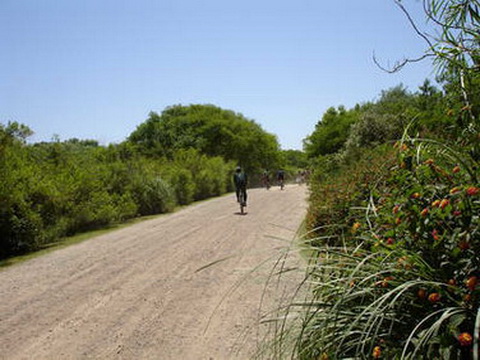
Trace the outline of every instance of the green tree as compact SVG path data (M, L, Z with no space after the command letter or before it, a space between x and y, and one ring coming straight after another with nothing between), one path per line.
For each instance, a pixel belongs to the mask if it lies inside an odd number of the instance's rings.
M332 106L326 111L321 120L317 123L314 131L304 141L304 149L308 158L314 158L323 155L335 153L341 149L348 137L350 128L358 119L359 113L358 109L346 110L342 105L336 109Z
M291 150L282 150L281 153L284 166L291 168L303 169L307 167L308 167L308 160L305 152L303 151L289 149Z
M177 105L166 108L160 115L152 111L148 119L143 123L129 136L128 141L133 144L144 154L152 156L165 156L171 160L179 149L195 149L208 156L220 156L229 161L234 161L250 171L254 171L267 166L277 166L279 159L279 145L275 136L265 131L255 121L247 119L241 114L219 108L213 105Z

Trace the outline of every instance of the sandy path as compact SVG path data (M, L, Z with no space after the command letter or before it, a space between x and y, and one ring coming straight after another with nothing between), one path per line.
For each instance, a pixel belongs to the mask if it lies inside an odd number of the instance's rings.
M230 195L193 205L178 212L134 225L49 254L22 264L0 271L0 359L245 359L254 351L263 330L258 324L259 315L269 311L281 295L281 291L264 287L274 261L280 258L281 249L289 244L276 238L291 240L302 220L306 209L306 190L302 187L291 185L281 192L278 188L249 190L248 215L237 215L237 204ZM294 282L284 278L283 289L293 286ZM197 271L208 264L224 258L228 259ZM292 255L288 261L294 264L299 259ZM264 266L252 272L263 261ZM260 308L263 293L265 300Z

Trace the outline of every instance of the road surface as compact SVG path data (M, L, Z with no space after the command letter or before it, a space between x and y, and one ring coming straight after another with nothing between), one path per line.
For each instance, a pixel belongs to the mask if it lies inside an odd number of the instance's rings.
M177 212L139 223L48 254L0 271L0 359L248 359L255 352L266 332L260 320L269 318L270 312L294 290L299 273L281 277L280 283L270 275L282 266L294 267L301 261L292 253L285 262L274 266L289 245L304 217L306 208L306 188L291 184L281 191L277 188L249 190L248 215L238 215L239 209L232 194L192 205Z

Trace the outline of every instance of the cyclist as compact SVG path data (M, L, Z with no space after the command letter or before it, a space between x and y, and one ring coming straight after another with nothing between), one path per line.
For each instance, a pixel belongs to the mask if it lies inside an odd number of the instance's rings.
M283 190L284 185L284 181L285 175L284 170L280 169L277 173L277 181L282 190Z
M263 172L262 177L262 185L268 190L270 187L269 171L267 169Z
M236 192L237 202L240 202L240 191L242 191L244 195L244 199L245 203L244 206L246 206L247 196L246 188L248 183L248 181L247 174L243 171L242 170L240 166L237 166L237 167L233 176L233 179L235 187Z

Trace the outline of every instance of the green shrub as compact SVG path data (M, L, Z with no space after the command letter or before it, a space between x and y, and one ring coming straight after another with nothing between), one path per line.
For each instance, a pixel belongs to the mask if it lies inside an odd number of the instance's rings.
M312 300L299 304L305 311L294 353L300 359L326 358L330 359L362 358L415 359L471 359L472 346L476 341L475 329L480 301L480 219L480 193L478 164L463 151L433 140L412 139L397 145L395 156L381 166L375 157L363 160L344 168L334 179L326 176L312 186L312 203L309 213L309 225L316 235L306 243L312 246L308 283L312 285Z
M133 190L133 196L138 207L139 215L147 215L158 214L168 212L173 210L175 205L175 197L173 189L163 180L159 177L152 177L137 183Z
M194 199L195 189L195 185L192 174L190 171L179 166L171 165L162 169L162 173L172 187L174 191L177 203L181 205L186 205L191 203Z

